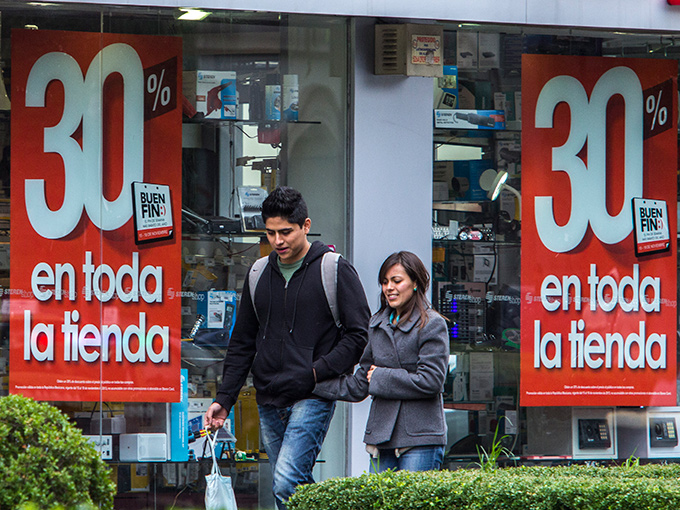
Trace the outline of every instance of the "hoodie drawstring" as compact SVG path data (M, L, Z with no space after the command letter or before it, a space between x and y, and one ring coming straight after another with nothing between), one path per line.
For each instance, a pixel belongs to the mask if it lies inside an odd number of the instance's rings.
M298 300L298 296L301 288L302 288L304 280L307 270L309 266L309 263L306 263L304 267L303 273L295 295L293 315L292 323L289 332L291 335L293 331L295 323L297 306Z

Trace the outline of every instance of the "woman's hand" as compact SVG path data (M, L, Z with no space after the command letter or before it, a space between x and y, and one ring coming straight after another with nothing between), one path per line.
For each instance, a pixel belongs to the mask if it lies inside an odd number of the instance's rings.
M371 365L371 366L367 373L366 378L369 383L370 383L373 372L377 367L375 365Z

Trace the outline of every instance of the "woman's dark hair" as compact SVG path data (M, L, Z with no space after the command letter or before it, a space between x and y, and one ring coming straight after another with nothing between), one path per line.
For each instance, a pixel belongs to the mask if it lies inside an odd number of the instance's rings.
M298 224L301 228L308 216L308 211L307 206L300 192L290 187L282 186L274 189L263 202L262 207L262 218L264 222L273 217L280 217L292 224Z
M378 281L381 286L386 277L387 272L395 265L400 264L404 267L405 272L414 283L416 288L413 298L408 302L404 311L401 318L409 317L415 308L420 313L420 322L419 327L422 328L428 321L427 310L431 307L426 297L426 293L429 287L430 280L430 276L425 266L418 256L413 253L406 251L401 251L392 254L386 258L380 268L378 276ZM382 291L380 297L381 306L379 312L389 307L389 305Z

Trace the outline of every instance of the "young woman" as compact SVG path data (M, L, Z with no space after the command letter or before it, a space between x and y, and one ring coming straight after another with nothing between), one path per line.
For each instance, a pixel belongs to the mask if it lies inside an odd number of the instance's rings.
M429 274L421 260L413 253L402 251L389 256L381 266L378 279L381 286L381 307L369 322L368 343L355 373L324 381L316 385L314 393L324 398L358 402L371 395L372 401L364 438L367 450L372 457L371 472L391 469L417 471L439 469L443 460L446 432L442 395L449 360L449 346L447 326L444 318L431 308L425 294L429 286Z

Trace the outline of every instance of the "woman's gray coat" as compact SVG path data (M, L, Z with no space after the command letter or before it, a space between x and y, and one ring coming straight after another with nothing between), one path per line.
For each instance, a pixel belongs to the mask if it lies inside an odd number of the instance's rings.
M372 316L369 325L369 341L360 361L360 366L354 374L324 381L316 385L314 393L324 398L359 402L371 394L372 402L364 438L364 443L382 448L400 448L418 446L446 445L446 428L442 396L443 386L447 373L449 354L448 330L445 320L430 308L427 313L429 320L422 330L418 325L420 318L417 310L404 322L392 327L389 322L390 308ZM376 365L369 384L365 376L372 365Z

